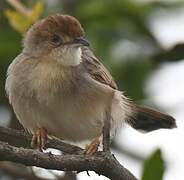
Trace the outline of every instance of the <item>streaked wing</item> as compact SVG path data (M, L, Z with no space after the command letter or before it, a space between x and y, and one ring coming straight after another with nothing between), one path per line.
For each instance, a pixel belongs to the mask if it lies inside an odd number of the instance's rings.
M101 83L108 85L114 89L116 89L118 88L116 84L108 70L105 67L94 55L89 49L88 47L83 47L82 50L83 65L84 65L88 72L91 76L92 78Z

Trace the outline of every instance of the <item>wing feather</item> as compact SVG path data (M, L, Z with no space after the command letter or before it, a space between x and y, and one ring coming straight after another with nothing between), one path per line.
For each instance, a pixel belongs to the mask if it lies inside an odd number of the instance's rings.
M118 89L118 88L115 82L110 73L105 67L94 55L90 50L88 47L83 47L82 50L82 57L83 61L82 61L85 68L91 76L92 78L101 83L108 85L112 88L114 89Z

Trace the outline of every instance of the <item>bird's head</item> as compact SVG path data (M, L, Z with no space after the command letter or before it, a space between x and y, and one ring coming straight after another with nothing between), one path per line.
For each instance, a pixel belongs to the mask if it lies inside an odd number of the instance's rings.
M66 66L74 66L79 64L81 60L81 47L84 46L89 46L89 45L88 41L84 38L84 31L81 25L77 19L71 16L67 15L53 15L46 18L35 23L28 31L25 36L24 41L24 50L34 56L42 56L50 58L53 60L55 60L59 63Z

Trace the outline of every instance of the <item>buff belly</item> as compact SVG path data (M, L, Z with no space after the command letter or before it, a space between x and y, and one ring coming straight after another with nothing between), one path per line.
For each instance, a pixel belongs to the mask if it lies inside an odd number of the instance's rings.
M29 131L33 133L39 128L42 127L46 129L49 134L65 140L74 141L81 141L94 138L100 136L102 132L102 129L105 116L105 112L108 104L112 102L111 95L112 91L94 91L90 84L90 86L85 88L83 92L80 86L80 91L76 90L73 93L69 91L62 92L62 90L59 90L53 93L52 91L46 95L44 95L45 91L37 92L37 96L33 93L26 92L22 92L22 89L16 89L16 92L12 93L15 95L11 99L12 105L15 112L21 124ZM29 96L30 93L33 96Z
M16 114L18 119L25 129L33 133L39 128L44 127L50 135L55 136L64 140L75 141L80 141L95 138L101 135L103 126L104 119L106 118L106 112L110 107L112 120L111 126L112 132L125 120L126 120L130 113L130 109L121 93L104 84L98 82L86 75L81 73L75 76L77 79L65 79L65 74L61 73L61 69L59 69L53 74L51 66L41 67L37 65L33 72L31 71L22 77L21 73L16 75L12 74L8 76L6 85L10 101ZM42 69L47 69L47 71L43 71ZM26 78L29 77L29 82ZM74 77L71 74L70 77Z
M107 105L111 107L112 124L111 124L113 133L117 127L122 121L126 119L129 112L128 106L121 101L121 93L117 91L113 96L107 91L102 94L97 91L99 93L91 92L79 94L64 94L54 95L53 97L46 97L44 95L41 97L45 97L43 101L38 98L33 97L26 97L17 99L17 96L15 102L12 98L12 104L15 112L21 124L27 129L31 132L34 133L38 128L42 127L46 129L50 135L54 136L61 139L75 142L76 141L81 141L90 139L101 136L103 125L104 120L106 116ZM48 98L51 100L47 103Z

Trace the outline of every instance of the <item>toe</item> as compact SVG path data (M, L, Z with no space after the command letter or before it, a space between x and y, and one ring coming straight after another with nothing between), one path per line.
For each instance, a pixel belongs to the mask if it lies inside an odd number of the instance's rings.
M43 128L39 128L33 136L32 138L31 145L32 147L36 147L39 151L43 152L43 148L44 150L46 149L45 145L47 140L47 131Z
M90 144L86 146L84 153L84 154L88 155L92 155L96 153L98 150L98 149L100 142L99 138L97 138L93 140Z

